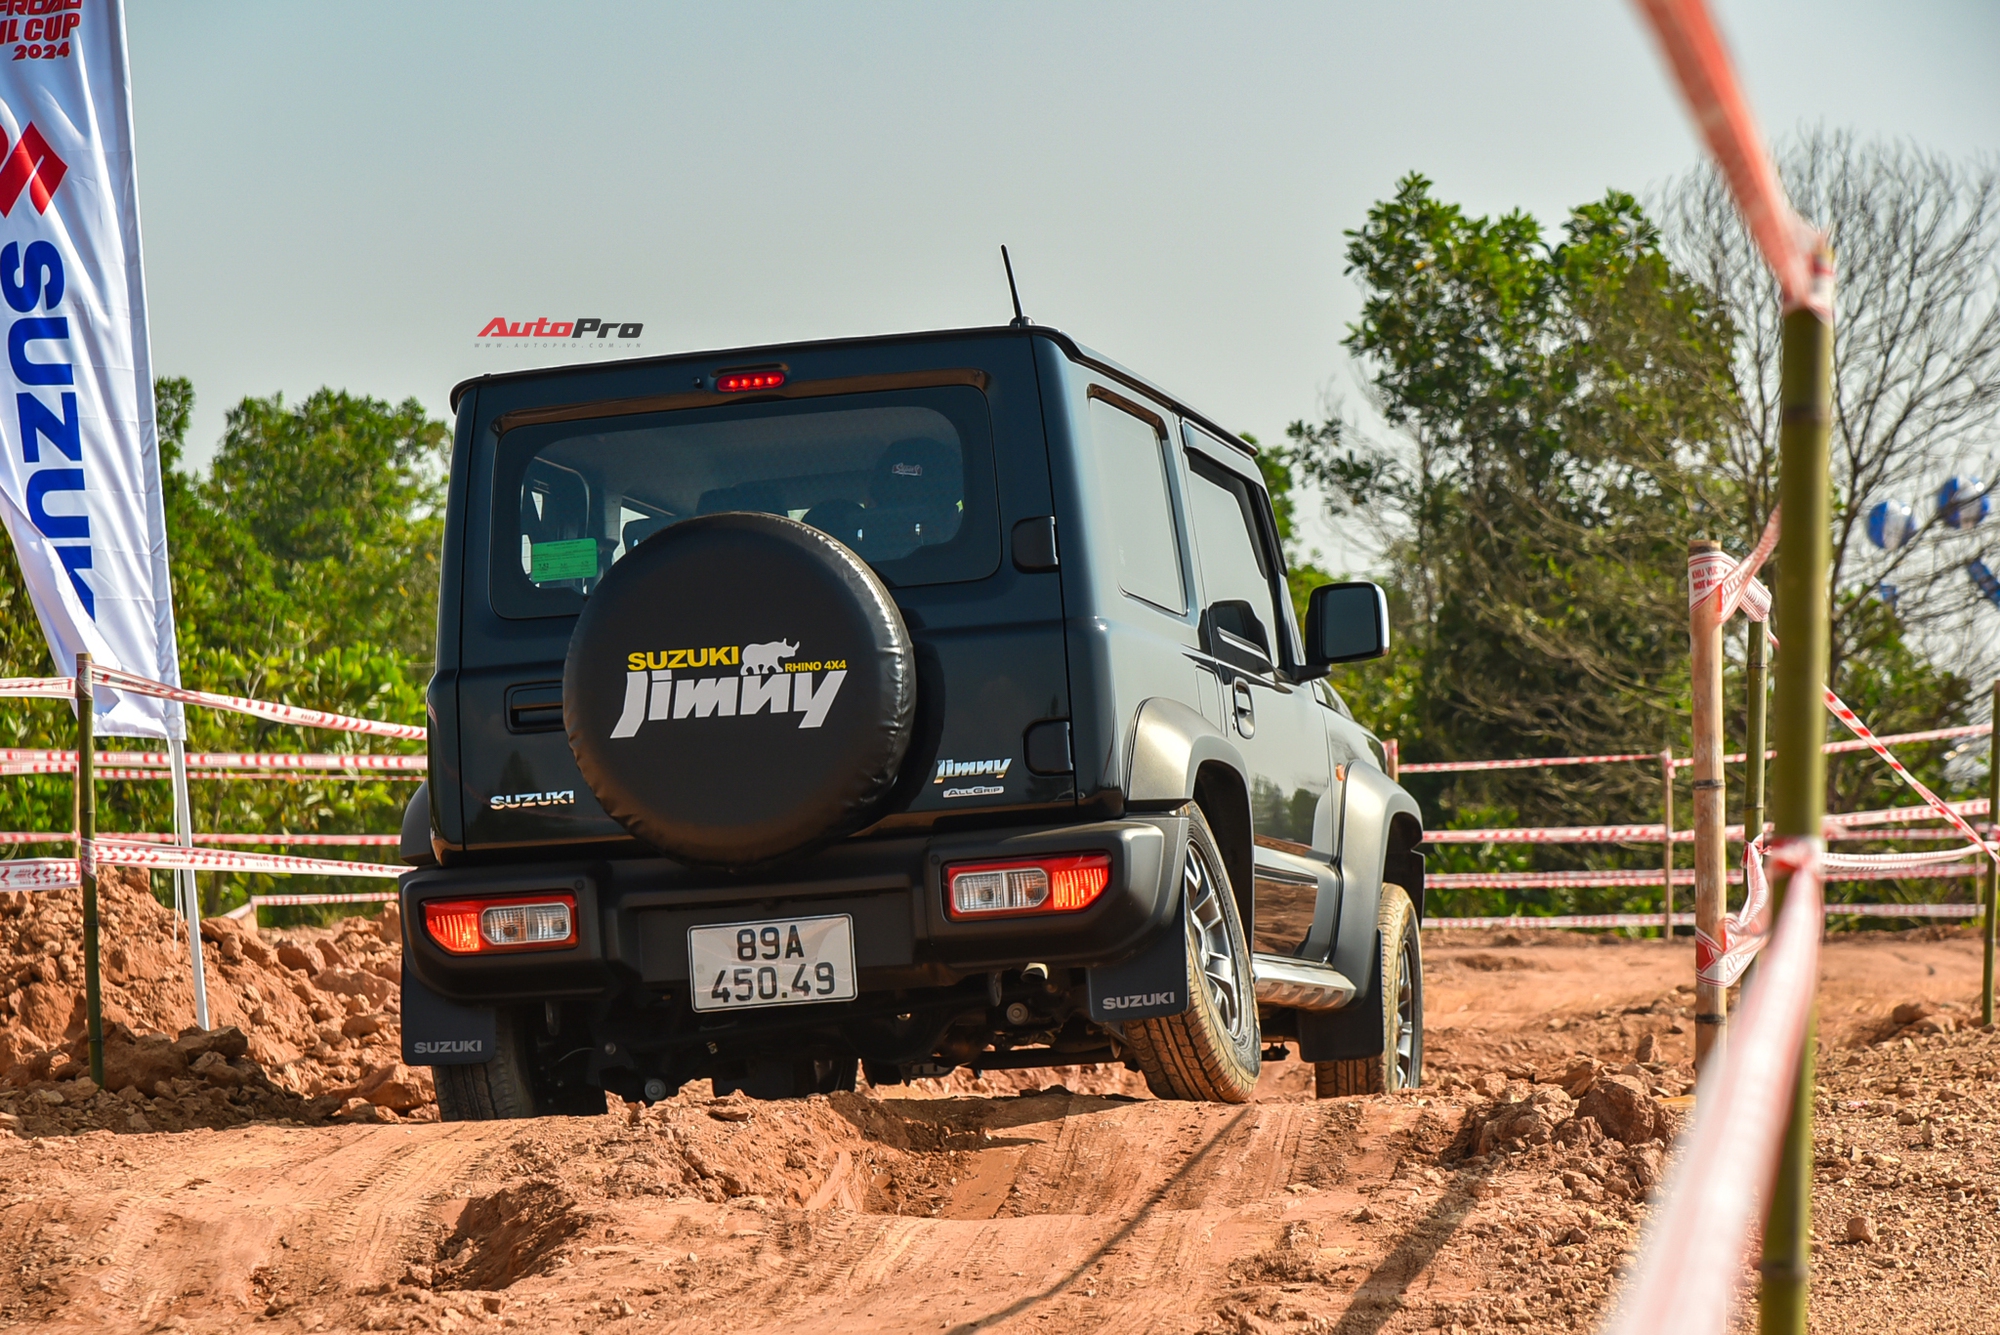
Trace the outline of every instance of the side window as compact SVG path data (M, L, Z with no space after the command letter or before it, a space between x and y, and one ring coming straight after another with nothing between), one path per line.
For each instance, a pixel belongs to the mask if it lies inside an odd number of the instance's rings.
M1100 489L1110 504L1110 534L1116 546L1118 579L1122 591L1177 615L1187 610L1177 531L1167 472L1170 462L1162 427L1094 393L1088 405L1091 440L1097 463Z
M1259 533L1249 483L1197 453L1189 452L1189 510L1206 609L1216 629L1256 645L1268 660L1279 660L1283 624L1273 597L1273 573Z

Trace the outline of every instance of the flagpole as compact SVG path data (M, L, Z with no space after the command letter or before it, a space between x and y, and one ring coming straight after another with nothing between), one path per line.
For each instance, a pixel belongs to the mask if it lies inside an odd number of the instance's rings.
M205 977L201 936L201 908L194 872L186 869L176 870L177 899L184 904L189 936L189 943L196 1025L203 1030L211 1028ZM169 743L176 843L182 847L192 848L193 842L190 795L183 738L171 737Z

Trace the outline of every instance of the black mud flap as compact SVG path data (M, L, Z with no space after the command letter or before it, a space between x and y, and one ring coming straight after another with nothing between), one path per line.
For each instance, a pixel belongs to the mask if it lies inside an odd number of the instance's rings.
M407 1065L456 1065L485 1063L497 1054L497 1013L490 1007L469 1007L435 994L416 978L405 961L402 971L401 996L402 1026L402 1061Z
M1184 900L1182 914L1175 915L1173 925L1131 958L1114 965L1092 967L1087 970L1089 1013L1092 1020L1103 1024L1179 1015L1188 1009L1188 956Z

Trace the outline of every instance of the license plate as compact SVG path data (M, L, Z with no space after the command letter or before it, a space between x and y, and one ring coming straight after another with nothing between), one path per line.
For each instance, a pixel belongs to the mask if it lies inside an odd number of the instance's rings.
M692 1001L697 1012L848 1000L856 996L852 917L845 914L795 919L782 919L689 928Z

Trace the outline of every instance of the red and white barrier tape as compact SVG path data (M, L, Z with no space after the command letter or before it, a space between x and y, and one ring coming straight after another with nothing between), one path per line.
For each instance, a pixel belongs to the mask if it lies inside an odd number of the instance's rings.
M394 834L194 834L196 844L229 845L358 846L398 846L401 836ZM75 832L0 832L0 846L46 843L73 843L76 838ZM175 844L179 837L170 833L134 832L109 836L133 842Z
M322 781L423 782L423 773L358 769L336 770L260 770L212 769L188 771L190 780L229 781L265 780L296 783ZM0 762L0 777L75 775L78 765L73 761ZM100 781L167 781L172 778L169 770L112 766L95 766L92 777Z
M1662 875L1661 869L1611 869L1574 871L1467 873L1427 873L1424 884L1431 889L1580 889L1660 886ZM1954 879L1985 875L1985 864L1968 861L1946 865L1937 865L1900 870L1871 867L1848 867L1823 873L1822 880L1831 881L1910 880ZM1693 868L1675 868L1674 883L1677 887L1694 884ZM1738 869L1727 874L1728 885L1745 884L1745 873ZM1969 858L1975 855L1967 851L1960 855ZM1657 922L1658 913L1649 916Z
M249 873L387 877L400 877L409 868L399 864L375 863L238 852L217 849L154 843L106 836L93 842L97 861L103 864L167 870L228 871ZM85 844L85 857L91 855L93 845Z
M428 756L369 753L208 753L188 752L184 758L187 766L192 769L254 769L427 771ZM168 752L100 751L94 756L97 765L169 769L172 761ZM56 762L73 769L78 759L75 750L0 748L0 764Z
M1660 753L1626 753L1567 757L1531 758L1491 760L1409 763L1400 765L1400 774L1463 772L1569 766L1587 764L1658 760Z
M1659 752L1564 757L1530 758L1499 760L1429 762L1402 764L1399 773L1435 773L1565 766L1585 764L1644 761L1659 761ZM1882 736L1869 741L1838 741L1825 743L1821 749L1824 754L1839 754L1873 749L1873 742L1891 745L1989 735L1993 725L1986 723ZM1694 763L1691 757L1673 757L1670 762L1674 769L1686 768ZM1740 764L1747 760L1747 753L1732 753L1724 757L1725 763ZM1766 751L1767 759L1776 755L1775 751Z
M1887 736L1874 739L1886 745L1991 735L1992 723L1935 729ZM1823 754L1836 754L1873 749L1869 741L1856 740L1831 742L1822 745Z
M1505 930L1531 928L1566 929L1647 928L1659 927L1662 915L1654 912L1580 915L1465 917L1426 917L1421 924L1425 930ZM1981 916L1982 905L1963 903L1937 904L1828 904L1824 906L1824 917L1969 919ZM1693 926L1693 912L1678 912L1673 915L1674 926Z
M1638 1259L1607 1329L1611 1335L1721 1335L1740 1276L1747 1239L1759 1216L1760 1197L1769 1189L1791 1107L1816 984L1822 919L1822 894L1813 842L1792 840L1774 850L1772 863L1794 868L1769 950L1732 1023L1729 1041L1697 1087L1700 1111L1688 1147L1645 1234Z
M1742 561L1736 561L1720 550L1692 553L1689 558L1689 607L1691 614L1713 595L1717 595L1717 617L1725 624L1740 607L1754 623L1768 620L1772 602L1771 592L1754 577L1774 549L1779 535L1779 511L1774 509L1756 546Z
M1424 842L1430 844L1459 843L1501 844L1518 843L1537 844L1659 843L1664 825L1648 824L1560 827L1531 827L1425 831Z
M1424 844L1538 844L1561 845L1598 844L1659 844L1664 826L1656 824L1566 827L1530 827L1434 830L1425 832ZM1960 838L1957 830L1932 828L1875 830L1863 825L1835 824L1835 817L1828 817L1822 834L1825 840L1936 840ZM1696 839L1694 830L1677 830L1671 835L1674 843L1692 843ZM1744 832L1741 825L1726 826L1725 837L1730 842L1742 842ZM1935 815L1929 807L1914 809L1921 815ZM1962 849L1961 856L1972 850Z
M1863 742L1867 744L1902 780L1923 798L1931 810L1945 817L1952 827L1965 837L1972 848L2000 863L2000 853L1988 847L1971 825L1950 805L1941 799L1911 773L1891 752L1883 739L1876 738L1851 708L1829 687L1824 689L1824 700L1827 708Z
M249 902L251 907L329 904L394 902L398 897L397 892L358 892L350 894L285 894L252 896Z
M1874 809L1860 812L1835 814L1825 817L1825 822L1848 830L1875 825L1912 823L1934 815L1933 807L1917 806ZM1949 804L1956 813L1966 816L1989 815L1989 799L1972 799Z
M0 890L15 891L56 890L74 888L79 885L78 864L75 858L0 859Z
M1712 937L1697 926L1695 936L1697 982L1726 987L1737 981L1766 943L1769 888L1763 865L1767 835L1761 834L1745 847L1741 879L1747 886L1746 902L1736 913L1726 913L1719 928L1720 938Z
M426 740L428 731L420 726L390 723L290 705L175 687L115 668L93 664L90 674L93 681L107 688L249 715L280 723L407 740ZM0 697L75 699L75 683L72 677L0 678Z
M280 723L409 740L427 739L425 727L376 721L319 710L171 686L119 669L93 664L90 673L92 680L109 688L249 715Z
M0 678L0 697L27 698L57 698L74 700L75 695L74 678L68 677L25 678Z

